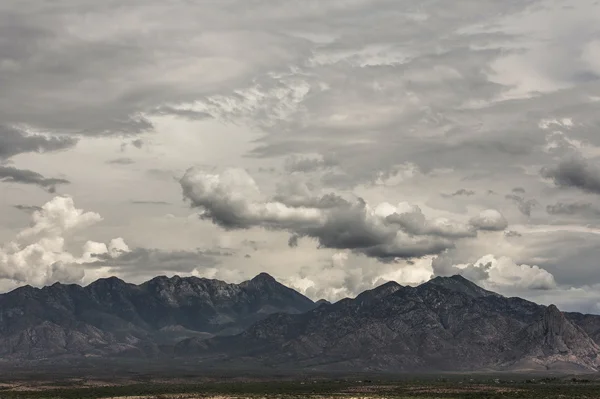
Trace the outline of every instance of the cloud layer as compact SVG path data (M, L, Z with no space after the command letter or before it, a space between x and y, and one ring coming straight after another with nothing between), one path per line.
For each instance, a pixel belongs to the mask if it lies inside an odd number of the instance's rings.
M244 169L228 169L219 174L194 168L188 170L180 182L184 197L190 201L192 207L200 209L200 217L226 229L247 229L253 227L286 231L293 235L289 245L297 245L298 238L305 237L315 239L320 247L335 249L347 249L383 260L406 259L436 254L454 246L454 240L477 237L477 230L504 230L508 223L497 210L484 210L467 225L444 218L428 220L419 207L404 204L399 208L383 202L373 208L361 198L346 200L334 194L315 196L307 190L296 190L291 197L286 194L277 195L278 200L265 199L254 179Z

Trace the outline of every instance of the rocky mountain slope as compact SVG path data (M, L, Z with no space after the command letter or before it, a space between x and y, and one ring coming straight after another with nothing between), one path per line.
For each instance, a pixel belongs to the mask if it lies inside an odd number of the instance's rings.
M237 285L214 280L191 277L157 277L140 285L129 284L116 278L101 279L87 286L55 284L41 289L25 286L0 296L0 357L5 358L17 358L36 359L62 355L76 356L145 355L160 355L170 345L182 339L192 337L204 338L219 334L231 334L238 333L253 323L277 312L298 313L308 311L316 306L310 299L279 283L268 274L260 274L253 279Z
M452 370L597 370L600 366L600 316L561 312L554 306L545 307L519 298L508 298L486 290L459 276L435 278L417 287L402 286L394 282L389 282L352 298L347 298L332 304L325 301L314 302L280 283L267 274L261 274L253 279L237 285L202 278L158 277L140 285L128 284L116 278L101 279L85 287L57 284L41 289L23 287L0 296L0 360L62 359L74 357L110 358L115 356L192 359L199 364L226 366L360 370L413 371Z
M592 320L600 320L600 316L563 314L554 306L545 307L517 298L507 298L485 290L460 276L444 278L439 277L417 287L403 287L395 283L389 283L360 295L354 299L346 299L330 305L324 304L304 314L275 314L253 325L240 335L203 340L194 338L184 340L176 346L175 353L182 356L210 357L219 356L223 361L283 367L308 367L312 369L389 370L397 371L458 370L554 369L558 368L596 370L600 364L600 349L590 336L596 325Z

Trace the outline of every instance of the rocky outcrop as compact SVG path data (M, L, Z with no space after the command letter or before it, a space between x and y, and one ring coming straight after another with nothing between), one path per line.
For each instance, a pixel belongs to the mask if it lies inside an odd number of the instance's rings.
M515 344L515 355L519 362L541 365L548 369L561 364L568 364L577 365L587 369L596 370L600 363L600 347L585 332L582 328L569 321L553 304L543 310L538 320L525 328L518 334Z

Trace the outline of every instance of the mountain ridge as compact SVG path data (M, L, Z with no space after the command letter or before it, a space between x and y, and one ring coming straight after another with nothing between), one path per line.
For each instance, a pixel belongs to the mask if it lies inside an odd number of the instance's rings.
M0 296L0 358L12 361L82 357L189 358L226 365L320 369L330 367L354 371L509 370L549 370L560 367L596 370L600 367L600 316L561 312L553 305L547 307L519 298L508 298L480 287L461 276L438 277L417 286L404 286L392 281L334 303L314 302L264 272L239 284L197 277L159 276L137 285L112 277L97 280L84 287L74 284L55 284L41 288L23 286Z

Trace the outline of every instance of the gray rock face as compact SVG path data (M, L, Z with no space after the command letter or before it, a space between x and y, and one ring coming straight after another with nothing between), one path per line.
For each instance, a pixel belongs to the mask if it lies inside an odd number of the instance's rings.
M7 358L42 358L62 355L101 356L120 354L141 355L161 353L160 345L168 345L185 338L196 337L204 338L219 334L238 333L253 323L277 312L301 313L316 307L312 301L295 291L278 283L270 275L262 274L251 280L237 285L215 280L197 278L157 277L140 285L128 284L116 278L101 279L85 287L57 284L39 289L26 286L0 296L0 356Z
M239 335L230 337L218 337L202 341L186 340L177 345L175 350L179 355L210 356L218 355L230 362L245 361L263 365L336 369L409 371L426 370L522 369L527 364L543 369L566 366L594 370L600 365L598 356L600 348L575 321L576 317L562 314L555 306L545 307L517 298L506 298L483 289L461 277L437 278L416 288L404 287L391 283L364 293L353 299L346 299L331 305L320 306L304 314L294 315L277 314L255 324ZM600 316L586 316L588 321Z

